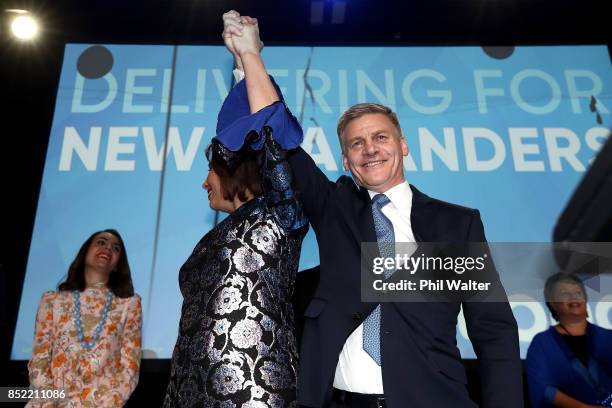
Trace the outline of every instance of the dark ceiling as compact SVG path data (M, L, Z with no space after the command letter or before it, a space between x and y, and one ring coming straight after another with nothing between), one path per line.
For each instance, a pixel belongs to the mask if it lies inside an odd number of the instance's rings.
M609 13L603 8L607 1L579 0L435 0L425 1L403 0L285 0L281 1L161 0L83 0L79 1L55 0L4 0L2 8L27 8L40 17L45 25L43 40L50 37L55 41L78 42L197 43L218 41L221 30L221 13L231 9L260 18L263 38L276 43L390 43L446 44L485 43L605 43L610 24ZM342 22L333 23L334 18Z

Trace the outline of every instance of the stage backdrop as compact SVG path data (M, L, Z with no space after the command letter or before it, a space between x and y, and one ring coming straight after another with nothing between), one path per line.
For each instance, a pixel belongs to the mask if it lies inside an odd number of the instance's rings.
M612 70L606 46L549 46L512 48L439 47L267 47L263 52L266 64L282 90L287 103L304 128L304 148L331 180L343 174L340 148L335 131L337 118L350 104L368 101L386 104L397 112L411 153L405 162L406 178L429 196L480 209L489 242L549 242L555 221L608 134L612 104ZM215 218L201 185L208 172L203 152L215 133L217 112L232 83L232 62L225 48L218 46L70 45L66 47L12 355L13 360L30 358L36 309L42 292L56 288L81 244L95 229L118 228L126 242L136 291L143 297L144 325L143 349L145 358L170 358L176 337L182 299L178 285L178 270L200 238L213 227ZM513 305L520 328L522 356L534 334L551 324L541 303L518 302ZM609 296L590 304L592 322L612 328ZM311 232L304 243L300 269L319 264L315 240ZM464 358L474 357L461 318L457 340Z

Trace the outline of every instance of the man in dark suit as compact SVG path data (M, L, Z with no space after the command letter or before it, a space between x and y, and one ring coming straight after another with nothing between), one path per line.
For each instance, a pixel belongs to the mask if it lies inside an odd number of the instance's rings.
M339 120L338 128L344 168L350 170L352 178L342 176L336 182L329 181L307 153L300 148L295 149L289 158L305 211L316 234L320 258L320 281L313 298L305 310L298 382L298 401L305 406L316 407L463 408L477 407L468 396L465 373L456 344L457 316L462 306L469 335L478 358L482 389L482 406L488 408L519 408L523 405L521 371L516 323L507 301L482 303L453 301L441 302L385 302L380 304L361 302L361 243L382 241L382 235L403 242L486 242L484 230L478 211L443 202L429 197L405 181L402 158L409 153L397 116L389 108L376 104L359 104L348 109ZM241 33L240 25L248 23L248 19L225 25L224 38ZM501 287L498 279L494 284Z
M379 357L373 357L363 348L364 324L377 305L360 301L360 276L361 242L377 242L372 200L378 193L389 197L381 212L392 222L395 240L410 242L486 242L479 212L428 197L404 180L403 157L409 153L397 117L389 108L376 104L359 104L348 109L339 120L338 128L344 168L350 170L353 178L342 176L335 182L329 181L306 152L298 148L290 159L305 210L317 236L320 258L320 282L313 299L306 310L301 349L298 395L300 403L314 407L327 406L331 401L338 406L376 406L420 408L476 407L467 394L465 373L455 339L460 302L396 303L380 303ZM516 323L507 302L486 303L464 302L463 309L469 335L478 358L482 389L482 407L515 408L523 405L521 371Z

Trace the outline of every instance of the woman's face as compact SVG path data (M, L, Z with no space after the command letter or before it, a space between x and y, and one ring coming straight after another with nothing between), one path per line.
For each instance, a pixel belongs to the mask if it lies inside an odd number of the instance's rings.
M122 248L119 239L114 235L108 232L103 232L96 235L90 244L86 254L85 261L85 266L109 274L115 270L121 256Z
M215 170L211 168L208 173L208 175L202 186L208 192L209 206L214 210L222 211L230 213L234 210L234 203L224 198L221 185L221 180Z
M555 285L553 293L553 299L552 306L559 316L560 319L573 318L582 318L586 319L587 314L586 305L586 301L584 293L580 285L569 282L560 282Z

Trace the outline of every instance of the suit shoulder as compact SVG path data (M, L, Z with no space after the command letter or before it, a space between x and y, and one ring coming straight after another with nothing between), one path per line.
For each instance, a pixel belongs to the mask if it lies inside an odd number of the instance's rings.
M345 175L341 175L334 183L337 190L348 191L352 193L355 193L359 192L359 188L355 182L351 177Z
M356 187L355 183L352 178L345 175L342 175L337 179L335 183L339 185L345 185L354 186Z
M439 209L459 215L469 215L471 216L479 213L478 209L468 207L448 202L439 199L428 197L430 201L430 205L432 205Z

